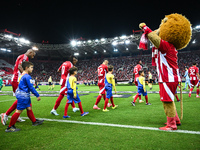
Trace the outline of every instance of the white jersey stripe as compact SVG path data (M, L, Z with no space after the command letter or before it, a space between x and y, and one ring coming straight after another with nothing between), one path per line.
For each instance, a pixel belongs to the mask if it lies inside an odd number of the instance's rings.
M165 88L166 92L169 96L172 101L174 101L174 95L169 88L165 82L163 82L164 90Z

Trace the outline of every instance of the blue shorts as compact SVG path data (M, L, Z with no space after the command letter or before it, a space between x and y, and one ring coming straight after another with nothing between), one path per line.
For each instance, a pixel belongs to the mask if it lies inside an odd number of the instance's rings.
M71 89L67 91L67 96L68 102L66 103L72 103L74 101L76 103L80 103L81 101L77 92L77 98L76 99L74 98L73 89L72 91Z
M147 89L145 93L143 87L142 88L138 87L138 91L139 95L143 94L143 96L146 96L147 94Z
M31 107L30 103L31 105L31 101L30 96L28 99L24 99L18 98L17 101L17 110L23 110L27 108L27 107Z
M108 88L107 86L105 87L106 93L106 98L110 99L113 95L112 92L112 87L109 86Z

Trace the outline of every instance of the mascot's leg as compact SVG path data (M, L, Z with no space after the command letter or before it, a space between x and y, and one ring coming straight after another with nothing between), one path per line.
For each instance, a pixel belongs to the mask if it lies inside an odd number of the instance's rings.
M167 117L167 126L159 128L161 130L177 130L177 126L176 123L180 124L180 120L177 113L175 103L173 102L163 102L163 105L165 113Z

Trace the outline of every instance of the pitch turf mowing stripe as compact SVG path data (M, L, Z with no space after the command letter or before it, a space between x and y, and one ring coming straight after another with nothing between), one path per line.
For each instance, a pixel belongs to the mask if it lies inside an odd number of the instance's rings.
M162 131L162 130L157 129L159 128L151 127L135 126L130 125L126 125L114 124L106 123L90 122L79 121L67 120L52 119L44 118L37 118L39 119L46 120L44 121L60 122L70 123L81 124L94 125L105 126L116 127L127 128L138 129L149 130L158 131ZM200 134L200 131L196 131L182 130L176 130L172 131L164 131L162 132L172 132L179 133L194 134ZM23 119L30 119L27 117L20 117Z
M16 100L16 97L15 99L3 100L0 101L0 102L4 102Z

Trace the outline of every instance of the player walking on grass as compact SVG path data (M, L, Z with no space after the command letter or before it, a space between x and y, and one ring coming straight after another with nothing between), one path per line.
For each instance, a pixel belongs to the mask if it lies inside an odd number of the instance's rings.
M106 99L105 90L105 79L107 72L108 74L108 69L107 64L108 66L108 60L104 60L104 61L98 68L98 82L99 90L100 88L99 94L93 107L93 109L101 109L97 106L103 96L104 101ZM108 103L108 106L106 107L110 107L112 105Z
M66 82L68 79L70 75L69 74L69 69L73 67L78 61L78 59L74 56L70 56L69 61L64 62L59 68L57 72L60 72L61 73L61 77L60 84L61 85L60 94L56 101L54 106L50 113L54 115L60 115L56 112L58 111L56 111L60 104L62 99L63 99L66 94L67 96L67 85L66 85L67 83ZM75 104L73 101L71 104L74 112L78 111L79 109L80 108L76 108L75 105Z
M114 109L118 107L118 105L115 105L113 100L112 89L113 87L116 95L117 91L116 93L115 81L114 76L112 73L114 68L112 65L109 65L108 68L108 73L106 75L105 82L106 98L103 111L106 112L110 111L107 109L107 105L110 98L110 100L112 105L112 109Z
M32 73L33 69L33 64L30 62L23 62L22 64L23 72L19 79L19 85L16 91L17 104L17 108L15 113L12 115L10 123L8 127L5 131L8 132L12 132L21 131L15 127L15 124L18 118L24 109L27 109L27 115L32 122L32 126L36 126L43 123L44 120L37 120L34 115L32 109L31 105L30 92L31 92L36 96L38 101L42 100L41 99L38 93L33 86L33 81L30 75L28 74Z
M191 89L190 87L189 97L191 97L191 94L195 86L196 86L197 89L196 94L196 98L200 98L199 93L199 78L200 80L199 72L199 68L195 66L197 65L196 62L194 62L192 67L189 68L189 73L188 73L190 77Z
M15 92L18 87L18 78L21 74L23 71L22 65L20 64L25 61L29 61L29 59L33 59L35 55L35 51L31 49L28 49L26 53L19 56L18 57L15 63L13 74L12 81L13 95L15 95ZM7 113L2 113L1 116L1 123L4 125L6 125L7 119L8 121L8 117L17 107L17 99L12 105L6 112ZM26 121L24 120L19 117L17 121L21 122Z
M148 85L150 88L151 91L152 89L152 75L150 71L148 71Z
M50 76L48 80L49 85L48 90L50 90L51 89L52 91L52 77Z
M3 92L1 90L3 86L3 76L0 76L0 92Z
M140 70L139 73L140 76L137 78L138 88L138 94L141 96L142 93L144 97L145 95L146 105L150 105L152 104L148 102L148 98L147 91L145 87L145 84L144 71ZM137 99L137 95L136 95L132 103L133 106L135 106L135 103Z
M140 65L142 65L142 61L140 59L140 62L139 60L137 64L134 68L133 74L134 78L133 76L134 80L134 82L137 88L138 88L138 84L137 79L139 76L139 71L142 70L142 66ZM138 93L134 96L133 97L133 98L137 97L138 98L139 96L139 103L145 102L141 100L141 95L138 94Z
M188 83L188 89L190 89L190 80L188 72L188 67L185 67L185 71L186 69L184 77L186 78L185 84L185 88L182 90L186 90L186 88Z
M90 113L88 112L84 112L82 106L81 101L77 92L77 88L78 89L76 85L77 82L77 78L75 76L77 73L77 68L75 67L73 67L69 69L70 76L67 81L67 89L68 89L67 93L67 97L68 101L66 103L64 114L63 118L69 118L71 117L67 115L69 104L72 104L73 102L78 103L79 109L80 107L81 116L84 116Z
M38 85L37 76L35 79L35 89L39 88L37 89L41 90L40 89Z

